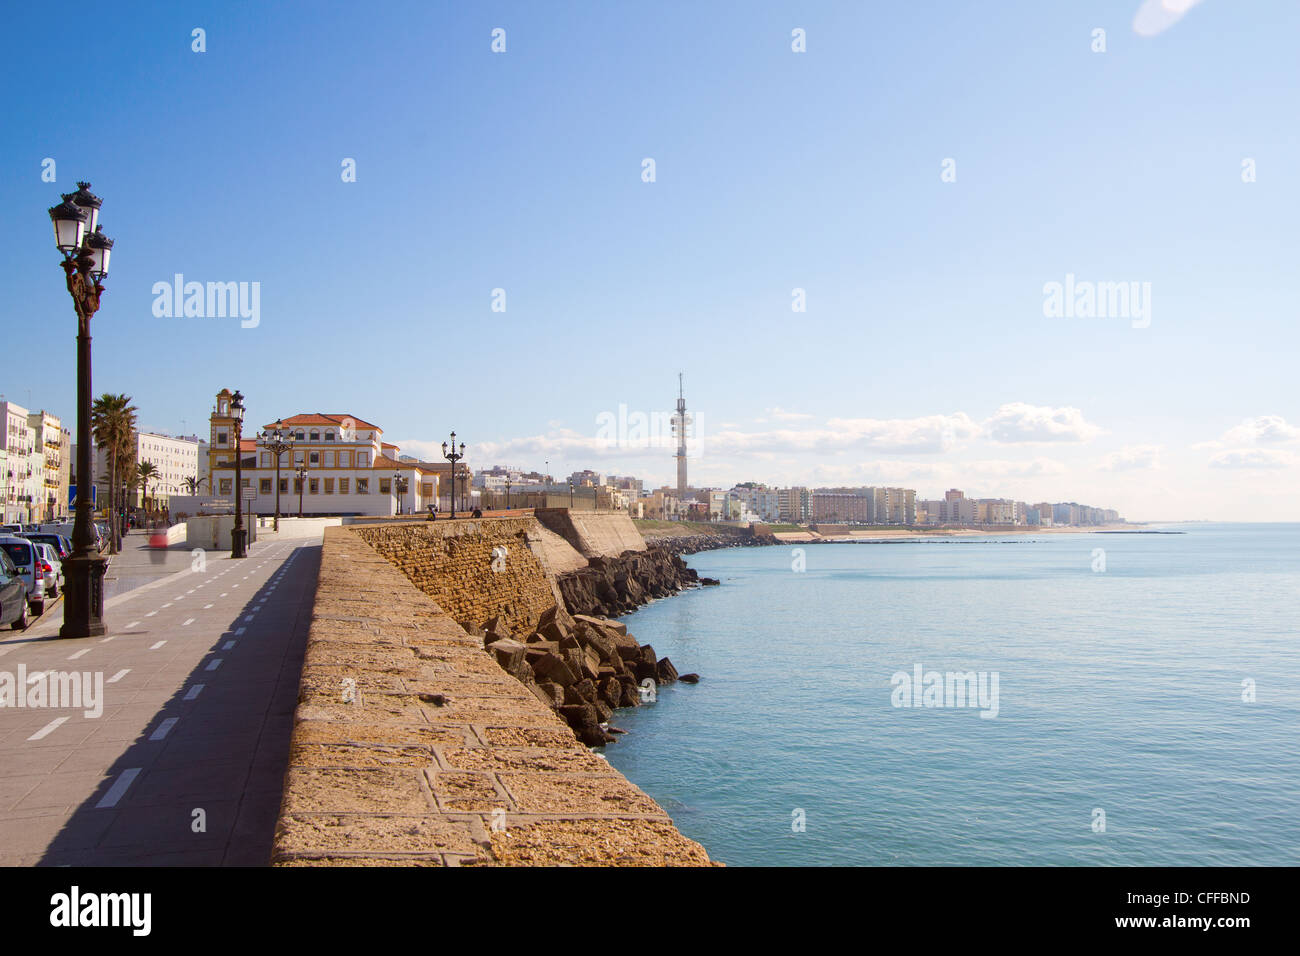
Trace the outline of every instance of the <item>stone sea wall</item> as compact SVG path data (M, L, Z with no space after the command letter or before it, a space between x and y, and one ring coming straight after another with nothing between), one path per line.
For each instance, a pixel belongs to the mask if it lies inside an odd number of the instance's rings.
M545 564L553 561L565 542L541 541L544 530L530 517L395 523L355 527L355 533L400 569L404 575L456 621L469 628L499 616L512 630L525 631L535 626L542 614L558 605L553 573Z
M527 527L481 521L477 531L390 526L327 529L272 862L277 865L709 865L705 849L681 835L662 808L578 740L568 725L531 690L504 670L479 635L469 633L427 591L441 589L468 619L494 613L504 621L503 593L520 587L518 620L545 613L547 574L524 561L517 577L484 579L469 565L490 555L493 543L527 540ZM592 640L612 642L617 628L592 620ZM439 577L444 574L467 590L488 589L488 595L464 595ZM432 567L418 555L422 549L440 555ZM639 658L625 647L634 676ZM425 581L417 588L406 567Z

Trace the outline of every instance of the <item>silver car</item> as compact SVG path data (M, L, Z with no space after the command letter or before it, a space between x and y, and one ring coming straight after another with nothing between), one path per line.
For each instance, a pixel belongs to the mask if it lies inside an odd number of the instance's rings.
M56 598L63 585L64 581L61 559L53 546L47 543L33 541L40 553L41 561L40 566L45 578L45 591L49 598Z
M4 550L27 585L27 598L30 609L38 616L43 613L45 604L45 572L38 567L41 561L38 545L25 538L9 535L0 536L0 549Z

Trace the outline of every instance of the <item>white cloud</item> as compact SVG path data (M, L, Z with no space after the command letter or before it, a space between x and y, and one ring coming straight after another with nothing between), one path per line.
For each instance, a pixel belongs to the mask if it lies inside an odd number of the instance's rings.
M1160 457L1161 445L1139 445L1126 447L1105 457L1099 466L1102 471L1113 471L1151 470L1160 468Z
M1294 466L1300 461L1295 454L1287 451L1274 449L1247 448L1224 451L1212 456L1209 463L1213 467L1235 469L1279 469Z
M1300 427L1290 425L1279 415L1264 415L1253 419L1249 419L1225 433L1222 441L1231 444L1278 443L1300 440Z
M1143 0L1134 18L1133 28L1136 33L1142 36L1154 36L1163 32L1178 22L1193 7L1199 4L1203 0Z
M1085 421L1081 410L1071 407L1032 406L1025 403L1009 403L1001 406L994 415L984 423L986 433L993 441L1004 444L1072 442L1086 442L1102 433L1102 429Z
M1063 463L1052 459L1036 458L1031 460L1018 461L1014 460L979 460L962 463L958 468L962 474L985 478L1010 478L1054 476L1066 473L1067 469Z
M809 414L786 411L779 407L765 409L769 417L778 421L790 421L809 420L815 417Z

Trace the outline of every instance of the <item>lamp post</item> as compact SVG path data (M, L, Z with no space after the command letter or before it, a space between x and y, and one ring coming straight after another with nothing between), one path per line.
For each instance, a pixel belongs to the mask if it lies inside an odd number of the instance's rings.
M406 484L400 472L395 472L393 477L394 487L394 491L397 497L397 515L402 515L402 497L406 489Z
M299 485L299 495L300 499L299 506L299 518L303 518L303 496L307 475L307 470L305 465L299 467L296 472Z
M461 441L459 454L457 453L455 440L456 435L453 430L450 435L450 453L448 449L448 442L442 442L443 457L451 463L450 475L451 479L451 505L450 518L455 519L455 496L456 462L464 458L465 443Z
M574 506L574 483L572 479L568 479L568 483L570 494L570 510L573 510Z
M90 320L98 310L104 289L102 281L107 275L113 241L104 235L97 222L102 200L90 193L90 183L79 182L77 192L63 195L61 204L49 209L58 248L63 255L61 264L78 319L77 352L77 474L83 478L78 482L75 520L72 539L73 553L64 563L65 579L64 620L60 630L60 637L77 638L104 635L108 630L103 618L103 579L107 563L94 546L91 525L91 483L84 477L91 474L91 427L92 405Z
M510 510L510 494L512 482L509 476L507 476L505 483L507 491L507 511Z
M281 420L275 424L281 427L274 427L259 435L259 439L270 452L275 455L275 487L276 491L273 530L278 532L278 523L280 515L280 464L283 453L294 448L294 440L290 432L284 428Z
M242 422L245 411L242 395L237 389L231 399L230 414L234 421L235 433L234 437L235 459L235 519L231 534L232 546L231 555L232 559L247 558L246 543L246 534L242 520L242 452L241 448Z

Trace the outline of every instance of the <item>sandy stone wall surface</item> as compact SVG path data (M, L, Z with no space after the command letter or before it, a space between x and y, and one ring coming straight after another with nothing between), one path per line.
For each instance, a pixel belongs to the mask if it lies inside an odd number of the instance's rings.
M541 540L543 529L530 517L410 522L356 526L353 530L460 624L473 628L499 615L512 631L525 632L535 626L541 614L558 604L553 571L549 574L547 565L563 561L565 543L552 535L544 544ZM567 552L583 564L587 562L568 547Z
M370 536L397 554L405 535L366 534L383 528L331 528L325 532L321 566L272 861L281 866L355 865L709 865L705 849L682 836L661 808L576 738L556 714L509 674L442 608L367 542ZM467 534L425 537L426 545L435 546ZM521 586L537 584L528 576L520 577Z

